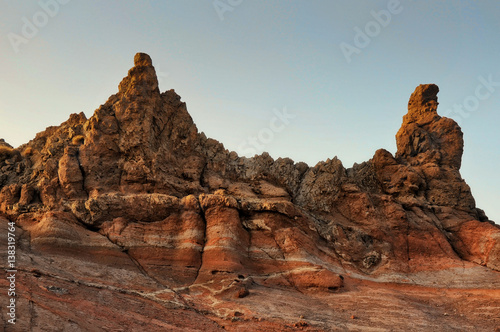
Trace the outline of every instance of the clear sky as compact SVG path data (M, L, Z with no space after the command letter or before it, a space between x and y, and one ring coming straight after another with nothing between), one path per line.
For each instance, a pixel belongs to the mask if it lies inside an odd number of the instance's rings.
M435 83L440 87L438 112L459 121L466 141L461 174L471 187L479 207L483 208L491 219L500 222L500 178L497 170L500 163L499 107L500 103L500 5L497 0L477 1L413 1L409 0L359 1L257 1L246 0L170 1L110 1L56 0L26 1L4 0L0 2L0 136L15 146L25 143L49 125L57 125L67 119L70 113L83 112L88 116L112 94L117 92L117 85L133 64L133 55L140 51L150 54L158 73L161 90L175 89L182 97L199 130L220 141L229 149L245 155L267 151L275 158L286 157L312 164L338 155L346 168L370 159L379 147L395 153L395 135L407 110L408 98L418 84Z

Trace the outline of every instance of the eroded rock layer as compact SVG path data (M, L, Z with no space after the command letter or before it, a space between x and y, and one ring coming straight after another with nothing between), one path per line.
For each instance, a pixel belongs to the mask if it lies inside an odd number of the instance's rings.
M267 153L247 159L225 149L222 144L199 133L180 97L172 89L161 94L151 58L140 52L134 58L135 65L119 85L119 90L87 120L84 114L74 114L60 126L48 128L17 150L0 140L0 210L4 229L8 219L16 222L19 237L18 263L21 274L18 324L7 328L79 330L136 330L146 327L158 330L207 330L270 331L291 329L322 330L409 327L410 322L388 309L380 313L385 319L371 315L369 301L363 306L361 288L377 301L377 289L385 290L381 301L394 302L404 294L405 301L436 301L456 311L445 313L435 309L409 305L401 310L415 316L413 330L475 328L478 322L473 309L459 313L453 302L471 292L476 308L500 301L500 230L475 204L470 189L459 173L463 148L463 133L455 121L437 115L437 85L419 85L409 99L408 110L397 136L397 155L379 149L371 160L348 169L335 157L313 167L284 158L273 160ZM489 328L500 322L494 308L489 321L480 325ZM436 295L438 291L451 293L449 302ZM278 304L297 301L286 310ZM426 310L437 314L424 317L418 315Z

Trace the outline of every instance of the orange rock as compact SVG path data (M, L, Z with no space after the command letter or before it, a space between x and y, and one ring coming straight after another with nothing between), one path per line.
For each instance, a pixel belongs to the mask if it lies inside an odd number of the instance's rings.
M20 330L60 329L69 330L188 330L281 331L289 329L297 317L309 317L292 325L307 331L328 330L335 326L357 330L365 328L365 320L382 329L408 330L416 326L422 330L491 330L500 323L494 309L500 298L500 228L476 207L471 191L459 173L464 142L461 129L453 120L437 115L437 85L419 85L409 99L408 111L396 136L397 153L378 149L371 160L346 169L336 156L312 167L286 158L273 159L267 153L247 159L225 149L223 145L199 132L180 97L172 90L160 93L153 63L147 54L137 53L132 67L114 94L87 119L84 114L74 114L60 126L50 127L17 150L0 140L0 223L3 235L13 230L8 218L16 223L19 302ZM9 282L0 280L1 299L7 301ZM8 256L7 236L0 237L0 249ZM356 312L364 320L346 316L341 312Z

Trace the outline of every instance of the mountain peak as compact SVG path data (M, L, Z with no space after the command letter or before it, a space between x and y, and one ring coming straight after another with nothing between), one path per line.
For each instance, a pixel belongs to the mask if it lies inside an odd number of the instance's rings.
M144 53L137 53L134 57L134 66L129 70L127 78L126 76L119 85L119 92L128 97L134 98L149 97L153 94L159 95L159 88L157 76L151 60L150 56Z
M439 87L434 84L421 84L415 89L410 98L408 104L408 114L404 117L404 122L413 122L429 116L433 117L437 116L437 111L438 101L437 95L439 91Z
M152 60L150 56L148 54L138 52L134 57L134 65L137 66L152 66Z
M463 134L460 127L454 120L444 117L440 117L437 112L438 102L437 96L439 89L437 85L433 84L420 84L411 95L408 104L408 113L404 116L402 125L396 136L397 146L398 150L396 156L405 160L413 165L421 165L433 163L443 166L448 166L456 169L460 169L464 143L463 138Z

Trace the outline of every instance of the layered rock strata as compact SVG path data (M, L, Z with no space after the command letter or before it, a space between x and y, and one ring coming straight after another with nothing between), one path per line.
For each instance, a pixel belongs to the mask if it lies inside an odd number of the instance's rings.
M87 119L83 113L73 115L60 126L48 128L28 143L16 149L0 141L0 208L5 220L16 221L21 236L19 265L23 266L22 295L32 328L50 324L38 315L46 311L87 331L96 325L105 330L105 320L121 310L113 301L124 304L133 301L156 308L151 311L137 310L126 314L149 318L140 325L158 328L218 330L223 324L240 330L243 316L251 326L272 330L286 329L285 316L271 320L258 305L251 301L252 292L266 301L265 288L289 298L298 293L304 304L309 293L331 300L337 295L355 291L352 287L368 287L363 282L387 282L415 287L474 287L500 289L500 230L476 205L470 189L459 173L463 149L463 134L456 122L437 114L437 85L419 85L411 96L401 128L396 135L397 151L395 155L379 149L371 160L346 169L336 157L311 166L285 158L273 159L267 153L248 159L226 150L223 145L199 132L180 97L172 89L161 94L151 58L139 52L134 59L134 66L120 84L118 93L112 96ZM106 295L92 305L111 308L108 314L94 312L90 324L58 307L58 303L94 292L93 287L103 289ZM295 328L318 328L326 331L334 321L317 317L308 323L300 319ZM159 318L166 308L183 312L184 318ZM65 285L39 291L36 280ZM237 314L230 308L249 297ZM116 326L138 325L123 317ZM423 319L424 329L433 325ZM83 312L89 309L73 303Z

